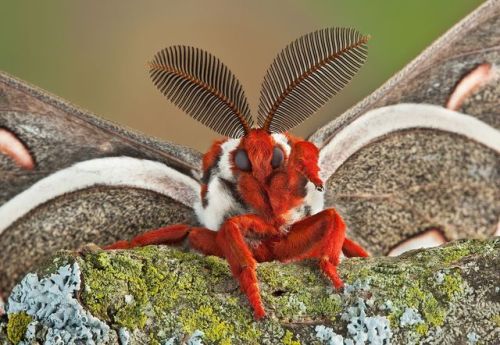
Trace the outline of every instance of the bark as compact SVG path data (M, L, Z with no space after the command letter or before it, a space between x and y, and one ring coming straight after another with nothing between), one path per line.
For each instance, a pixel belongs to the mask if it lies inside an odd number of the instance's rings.
M8 314L0 327L0 339L7 344L7 329L12 340L28 343L50 343L57 335L67 343L91 342L81 334L87 334L97 343L126 344L216 344L339 344L360 341L359 344L409 344L413 343L452 344L475 343L490 344L500 337L500 298L498 272L500 264L500 237L487 240L469 240L457 241L441 247L411 251L399 257L346 258L338 268L347 285L342 292L334 291L313 261L297 264L264 263L257 266L261 292L268 315L264 320L255 322L248 304L231 275L226 262L216 257L206 257L172 248L152 246L128 251L102 251L94 246L86 247L81 253L61 252L35 273L27 276L13 290L6 307ZM32 332L32 340L25 339Z

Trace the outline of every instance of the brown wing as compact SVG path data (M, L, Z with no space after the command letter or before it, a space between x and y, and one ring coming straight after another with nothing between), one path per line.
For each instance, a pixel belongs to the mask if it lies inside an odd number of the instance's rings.
M0 292L6 293L21 274L52 252L62 248L74 248L89 242L103 244L112 242L148 229L171 223L193 222L192 204L197 195L199 168L202 155L184 147L151 139L98 118L63 101L6 74L0 73L0 246Z
M492 236L497 230L500 214L500 154L498 149L500 120L500 80L496 66L500 66L500 1L487 1L433 44L405 68L367 98L338 118L317 131L310 139L322 148L322 167L327 179L326 205L338 207L346 219L352 236L367 247L372 253L385 255L401 243L435 229L448 240L466 237ZM455 87L463 77L483 63L493 67L490 76L465 100L456 113L448 112L443 108ZM374 112L387 114L377 123L368 121ZM373 132L375 127L384 129L378 135L368 140L367 135ZM363 123L369 126L359 131L351 130ZM331 149L340 142L345 146L345 150ZM425 109L423 102L439 106ZM353 143L357 143L361 146L353 150ZM392 122L399 113L399 122ZM408 105L394 106L402 103L413 103ZM404 123L414 125L405 127Z

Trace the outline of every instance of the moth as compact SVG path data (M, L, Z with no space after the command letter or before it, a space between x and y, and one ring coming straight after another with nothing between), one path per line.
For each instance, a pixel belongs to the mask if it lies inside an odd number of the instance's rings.
M324 209L336 208L346 224L346 235L375 255L394 255L409 247L438 244L465 237L484 237L498 234L500 187L499 92L498 73L500 36L484 34L496 32L500 16L500 3L489 1L453 28L372 94L306 138L319 149L318 174L323 183L324 192L320 192L308 181L309 191L324 198ZM90 242L106 245L131 238L149 229L156 229L172 224L188 224L199 227L194 209L203 185L202 154L184 147L155 139L108 122L57 97L0 71L0 292L4 297L21 277L59 249L73 249ZM463 92L464 80L477 80Z
M320 268L336 288L341 288L343 283L336 270L342 250L347 256L369 256L355 241L345 238L345 224L338 212L332 208L323 210L323 182L320 177L318 164L319 150L313 143L294 137L286 131L309 117L348 82L365 61L367 37L350 28L329 28L308 34L296 40L282 50L272 63L264 78L255 128L242 87L234 75L214 56L197 48L182 46L169 47L159 52L150 64L150 75L155 85L168 99L205 125L221 134L230 137L215 142L203 158L203 170L200 199L195 208L201 228L190 225L174 225L148 231L129 241L120 241L105 248L116 249L155 244L175 244L187 239L191 247L207 255L215 255L226 259L234 276L253 308L255 318L260 319L266 315L260 295L255 263L276 260L286 262L317 258Z

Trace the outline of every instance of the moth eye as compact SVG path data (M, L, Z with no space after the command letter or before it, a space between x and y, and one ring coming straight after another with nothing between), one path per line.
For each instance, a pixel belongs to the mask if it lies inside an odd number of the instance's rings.
M284 157L283 151L279 147L275 146L273 150L273 154L271 162L272 167L274 168L278 168L282 164Z
M235 163L238 168L243 171L251 171L252 167L249 159L247 154L245 150L238 150L235 155L234 160Z

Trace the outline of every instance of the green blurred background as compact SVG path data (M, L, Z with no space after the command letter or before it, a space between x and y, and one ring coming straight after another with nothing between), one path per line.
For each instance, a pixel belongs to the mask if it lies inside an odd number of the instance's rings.
M180 0L158 1L89 0L85 1L16 1L0 0L0 69L47 90L103 117L160 138L204 151L218 135L190 118L164 99L149 80L145 65L160 48L176 44L193 45L209 51L220 58L239 78L244 87L252 109L256 110L263 75L276 54L293 39L316 29L331 26L351 26L371 36L368 61L350 85L310 119L292 131L298 135L307 136L373 91L455 23L483 2L479 0L399 0L257 1L229 0L207 1Z

